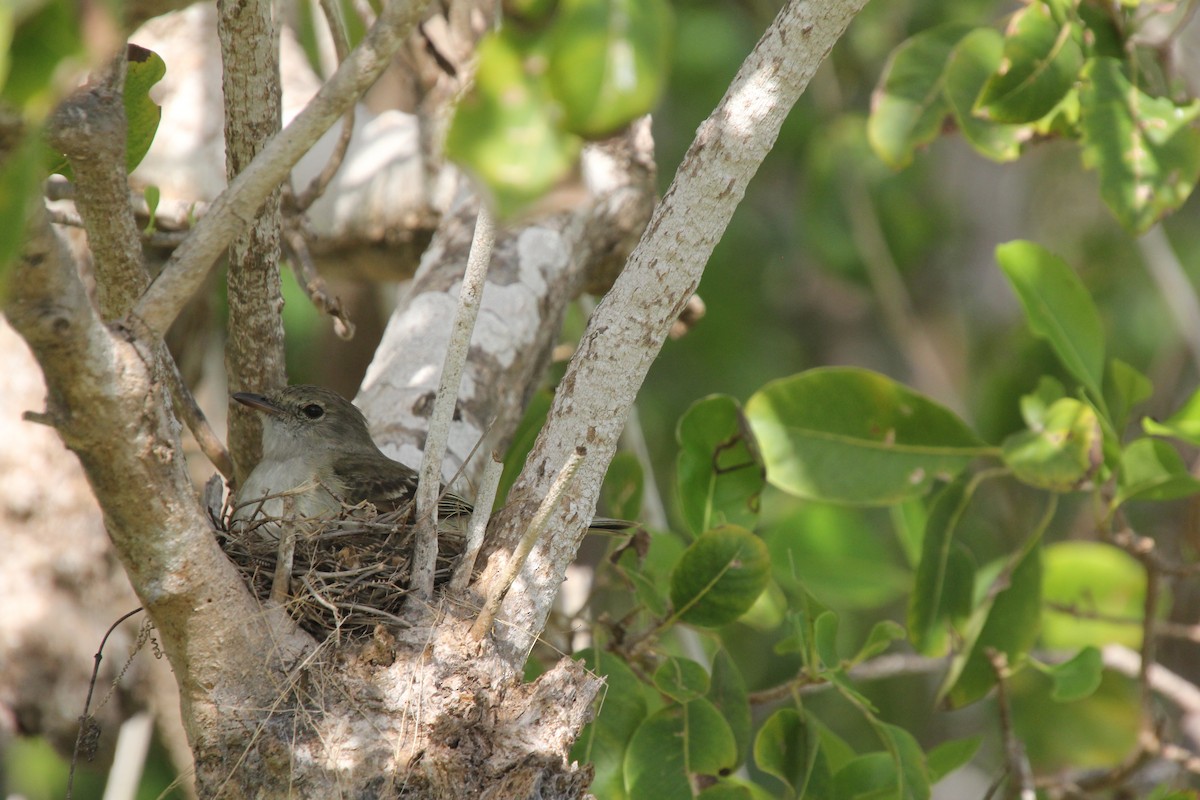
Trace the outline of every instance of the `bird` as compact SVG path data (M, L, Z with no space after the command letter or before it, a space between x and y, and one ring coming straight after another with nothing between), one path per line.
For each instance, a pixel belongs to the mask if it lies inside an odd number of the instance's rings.
M314 385L292 385L266 393L234 392L232 399L260 413L262 420L262 458L235 493L232 521L241 524L284 517L284 497L292 497L292 515L303 518L334 518L346 508L367 502L383 513L412 507L420 477L414 469L383 454L372 439L365 416L356 406L332 390ZM438 502L439 530L464 530L474 507L471 502L456 494L443 491ZM598 518L589 526L595 530L620 531L634 526L629 521ZM278 538L277 528L271 524L259 526L270 539Z

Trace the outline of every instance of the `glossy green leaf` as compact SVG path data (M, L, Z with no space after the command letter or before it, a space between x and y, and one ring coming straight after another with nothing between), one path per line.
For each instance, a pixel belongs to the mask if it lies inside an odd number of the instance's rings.
M631 799L650 798L690 800L692 793L688 775L715 775L734 766L737 760L736 743L728 725L717 710L706 699L698 699L686 704L669 706L651 715L636 730L626 751L624 770L626 791Z
M897 772L894 760L888 752L878 751L857 756L837 771L833 778L833 797L842 798L890 800L897 798L899 789Z
M966 140L980 153L991 160L1002 162L1014 160L1020 155L1022 142L1030 138L1031 133L1027 128L979 118L975 112L975 102L984 86L1001 64L1004 39L995 29L983 27L971 31L953 48L947 63L945 77L945 95L960 131Z
M1097 399L1101 397L1105 351L1103 332L1098 312L1083 284L1065 261L1036 243L1025 241L1016 241L998 246L996 257L1022 304L1028 324L1034 333L1048 342L1064 366Z
M1147 417L1142 420L1143 429L1147 434L1175 438L1193 445L1200 446L1200 390L1196 390L1189 398L1181 408L1164 421L1159 422Z
M1015 13L1005 36L1001 66L984 86L977 100L976 109L994 121L1012 123L1033 122L1045 116L1058 105L1072 88L1083 63L1083 55L1076 38L1077 32L1072 24L1057 21L1046 3L1034 0Z
M758 522L761 494L766 482L763 467L757 455L752 433L744 421L740 405L733 398L723 395L713 395L695 402L679 421L676 434L680 449L677 461L677 481L682 513L692 532L698 534L720 524L735 524L752 529Z
M735 767L741 765L752 742L753 724L746 684L741 672L728 652L723 647L715 654L712 666L711 684L707 698L720 713L727 723L734 737L737 754Z
M794 793L795 797L804 797L807 790L814 797L822 797L831 782L828 766L821 751L820 738L799 712L789 707L774 712L760 728L754 744L754 758L758 768L784 782Z
M986 614L986 619L968 654L957 655L949 676L953 681L948 697L953 707L960 707L983 697L995 683L995 673L987 655L988 649L1004 653L1010 665L1017 665L1037 640L1042 611L1042 548L1036 544L1026 552L1005 577L1002 573L999 584L993 584L991 602L980 606L977 613Z
M703 696L709 691L710 683L709 675L703 666L689 659L676 657L667 657L654 673L653 678L655 688L680 703L686 703Z
M958 624L971 613L975 570L969 558L956 549L954 540L962 517L971 498L966 491L967 483L961 479L945 487L934 500L928 516L920 561L916 573L908 611L908 634L918 652L931 655L938 653L943 647L945 626Z
M1143 233L1162 217L1182 205L1191 194L1200 173L1200 132L1193 124L1200 112L1200 99L1182 107L1165 98L1151 96L1140 90L1127 76L1122 62L1113 58L1097 58L1089 61L1083 72L1085 79L1081 95L1082 110L1081 125L1084 164L1099 173L1101 197L1123 226L1135 233Z
M161 117L161 107L150 98L150 89L166 74L166 65L157 53L134 44L128 45L127 66L123 97L127 122L126 171L131 172L142 160L148 151L156 134Z
M1168 443L1159 439L1141 438L1129 444L1122 452L1118 477L1118 490L1114 506L1132 500L1174 500L1200 493L1200 481L1193 476L1177 451Z
M1046 411L1038 428L1018 432L1008 437L1002 445L1003 460L1019 480L1035 487L1060 492L1068 492L1080 488L1096 471L1103 461L1101 428L1095 411L1091 406L1071 398L1062 398L1053 403Z
M598 138L610 134L653 109L666 85L670 61L673 20L670 7L666 0L561 0L550 33L550 77L555 95L565 112L564 127L587 138Z
M703 627L718 627L734 621L751 607L765 588L770 576L770 563L767 549L762 540L741 527L724 526L701 534L684 553L671 576L670 596L677 615L684 622Z
M931 783L936 783L946 776L969 763L978 751L982 740L979 735L966 738L947 741L931 749L927 754L926 759Z
M1073 702L1090 696L1099 688L1102 679L1103 663L1100 651L1096 647L1089 646L1081 649L1074 657L1063 663L1046 666L1039 665L1039 669L1052 677L1054 684L1050 697L1057 702Z
M539 41L526 39L508 28L486 35L477 48L478 63L474 86L457 107L446 138L446 154L483 182L501 215L510 215L535 200L568 174L580 152L581 142L575 135L564 131L559 124L561 111L551 92L545 72L547 57Z
M594 771L592 789L597 795L618 800L626 797L624 783L624 764L626 748L634 733L646 717L647 709L640 683L628 666L617 657L606 651L589 649L576 653L575 658L583 660L589 669L605 677L605 687L602 691L595 719L586 726L571 750L571 759L592 764Z
M1043 583L1045 606L1042 619L1042 638L1045 646L1054 649L1068 649L1114 643L1137 649L1141 643L1141 630L1146 584L1145 571L1136 559L1116 547L1096 542L1070 541L1049 545L1045 552L1045 575ZM1115 623L1114 619L1130 620L1129 624Z
M937 479L951 479L975 457L991 452L952 411L880 374L856 368L822 368L774 381L755 393L746 405L746 414L767 468L768 481L787 492L812 499L867 505L887 505L926 493Z
M969 25L947 24L924 31L908 39L891 53L874 94L867 132L870 144L880 159L895 169L903 168L910 163L916 150L932 141L940 134L944 120L951 110L942 90L946 63L955 45L972 29Z

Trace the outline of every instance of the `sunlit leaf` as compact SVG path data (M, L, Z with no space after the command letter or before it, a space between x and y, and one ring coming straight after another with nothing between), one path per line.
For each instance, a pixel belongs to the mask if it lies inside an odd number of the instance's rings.
M999 246L996 251L997 261L1007 276L1023 306L1028 324L1034 333L1048 342L1064 366L1097 399L1101 398L1105 349L1102 326L1095 306L1085 287L1065 261L1036 243L1024 241L1013 241Z
M555 95L565 111L564 125L567 129L588 138L596 138L610 134L635 119L653 110L666 84L671 53L672 15L667 0L561 0L550 31L550 77Z
M1162 217L1182 205L1191 194L1200 173L1200 133L1193 124L1200 112L1200 100L1181 106L1166 98L1147 95L1128 78L1121 62L1112 58L1097 58L1089 61L1084 70L1081 128L1084 164L1098 171L1101 196L1123 226L1135 233L1143 233Z
M916 149L930 142L937 137L951 108L943 93L943 85L946 63L955 45L972 29L969 25L947 24L924 31L910 38L892 52L873 95L871 115L868 124L868 138L876 154L891 167L898 169L909 165Z
M1014 160L1020 155L1022 142L1030 137L1028 128L982 119L975 114L975 102L989 78L998 68L1001 62L1004 40L1000 33L987 27L973 30L957 43L949 57L945 74L945 95L963 137L979 152L991 160L1002 162Z
M1095 473L1102 463L1102 436L1095 410L1090 406L1072 398L1062 398L1053 403L1046 411L1040 424L1036 428L1015 433L1007 438L1002 445L1003 459L1019 480L1036 487L1061 492L1076 490Z
M1174 500L1200 493L1200 480L1193 477L1177 451L1168 443L1159 439L1141 438L1132 442L1123 450L1118 475L1118 492L1113 504L1118 504L1131 500Z
M1196 390L1189 398L1181 408L1164 421L1159 422L1147 417L1143 419L1143 429L1148 435L1172 437L1200 447L1200 390Z
M509 27L486 35L477 48L478 64L473 88L458 104L446 138L446 154L484 182L501 215L510 215L537 198L568 174L580 151L581 140L561 127L561 110L551 92L546 74L548 59L542 43L522 37Z
M856 368L822 368L769 383L750 398L745 412L759 445L770 483L790 493L813 499L869 505L889 505L926 492L937 479L951 479L975 457L991 452L951 410L879 374Z
M1056 20L1049 7L1039 0L1034 0L1015 13L1005 36L1002 59L998 70L988 81L978 97L976 109L996 122L1018 123L1033 122L1047 115L1072 88L1083 62L1082 52L1075 38L1077 32L1071 23Z
M1043 584L1045 607L1042 618L1042 640L1047 648L1066 649L1114 643L1137 649L1141 642L1141 626L1146 586L1145 571L1136 559L1116 547L1096 542L1071 541L1052 544L1045 549L1045 572ZM1113 620L1129 620L1124 625Z
M126 171L131 172L142 160L150 148L158 128L161 117L161 107L150 98L150 89L165 75L166 65L157 53L131 43L128 47L128 61L123 95L127 122L126 161Z

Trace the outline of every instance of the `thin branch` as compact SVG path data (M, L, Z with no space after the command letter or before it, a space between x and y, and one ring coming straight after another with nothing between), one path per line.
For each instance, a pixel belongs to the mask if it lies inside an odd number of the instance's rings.
M292 198L292 205L295 211L302 213L308 209L324 192L342 165L353 135L355 118L355 108L353 103L344 116L340 136L327 162L322 170L301 193ZM339 0L320 0L320 6L328 24L339 64L344 63L349 53L349 39Z
M1007 684L1010 675L1006 653L987 647L986 656L996 677L997 703L1001 736L1004 745L1006 769L1008 777L1008 786L1007 797L1022 800L1034 800L1035 794L1032 772L1022 743L1017 736L1013 727Z
M494 243L495 229L491 214L485 203L481 202L459 297L459 305L454 321L426 438L416 499L417 518L411 584L416 597L426 600L432 597L437 551L438 498L441 492L442 467L464 367L469 353L470 343L481 302Z
M743 64L722 101L702 126L627 265L594 314L556 395L546 426L540 434L493 537L497 551L513 551L522 537L531 509L579 445L586 445L590 456L581 467L575 495L560 510L539 545L540 552L521 576L527 589L504 604L507 624L498 628L499 646L515 671L522 664L532 636L542 629L568 565L574 558L599 493L603 475L641 383L676 320L697 287L704 268L755 172L775 143L781 124L817 69L866 0L788 1ZM497 558L487 569L500 571L507 558Z
M324 279L318 272L302 230L295 226L290 226L284 230L284 242L289 252L291 265L297 282L318 312L328 314L333 320L335 334L342 340L351 340L357 330L341 303L340 298L331 294Z
M58 107L52 117L46 135L59 151L66 154L74 171L76 189L75 202L76 210L86 229L96 278L96 295L101 314L107 320L125 315L150 282L143 260L138 230L129 198L129 189L126 171L126 147L127 129L123 99L123 87L126 68L125 54L123 50L95 84L81 90Z
M190 390L186 385L175 360L166 347L165 343L158 341L156 348L156 353L159 359L161 368L166 378L176 415L184 421L200 449L226 481L232 482L234 478L233 462L222 441L212 429Z
M551 516L570 487L587 451L580 449L572 457L556 477L548 493L544 498L500 578L489 585L487 601L471 629L471 636L478 641L491 630L496 614L509 590L524 566L535 544L542 534Z
M385 3L381 15L362 41L293 121L281 132L271 137L260 153L226 188L196 225L191 236L171 255L161 272L138 301L132 314L153 334L162 335L202 283L209 270L233 238L246 229L262 202L285 180L296 162L380 75L417 22L429 0L396 1Z
M494 452L492 458L488 460L480 479L473 513L469 522L464 550L448 585L449 592L460 592L466 589L472 576L477 556L482 544L503 470L503 463Z
M942 672L948 667L948 658L933 658L907 653L890 653L853 666L846 675L854 682L878 681L904 676L934 674ZM832 687L830 680L824 676L802 672L783 684L749 693L748 700L753 705L764 705L780 701L797 693L804 694L818 693Z

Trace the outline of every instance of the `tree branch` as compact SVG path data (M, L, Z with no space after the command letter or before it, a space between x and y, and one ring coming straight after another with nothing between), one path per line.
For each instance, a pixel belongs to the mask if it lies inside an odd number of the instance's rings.
M208 212L197 224L192 234L172 255L161 272L137 303L133 313L151 332L162 335L200 285L215 261L228 244L249 225L254 214L266 199L286 178L293 165L378 77L390 62L392 56L417 23L428 0L395 0L384 5L383 12L365 37L305 108L287 127L268 141L259 156L240 173L211 205Z
M283 304L279 271L281 218L278 187L269 193L249 229L239 234L230 245L227 281L229 309L225 356L229 392L266 391L287 384L281 311ZM278 55L270 0L219 0L217 7L223 69L226 171L231 182L255 160L268 138L275 135L281 127L281 96ZM231 399L228 403L228 445L237 481L244 478L261 457L261 422L254 412Z
M519 541L524 524L576 447L585 445L589 453L577 476L578 496L561 508L521 574L527 591L509 594L502 612L507 625L497 627L498 644L514 670L519 669L532 637L542 629L568 564L573 560L598 495L602 478L641 382L673 323L694 292L709 257L743 195L749 181L773 145L782 122L816 70L866 0L808 2L790 1L780 12L743 65L718 107L701 127L641 241L593 318L560 386L548 420L513 491L494 536L494 548L482 578L485 587L499 578Z

